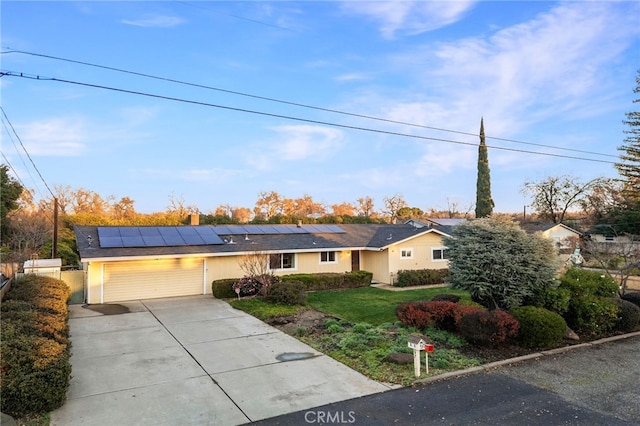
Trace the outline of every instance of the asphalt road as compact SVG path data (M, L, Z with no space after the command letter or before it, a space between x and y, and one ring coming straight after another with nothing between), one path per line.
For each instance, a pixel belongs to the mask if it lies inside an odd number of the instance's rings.
M448 379L327 405L320 407L260 421L259 425L339 424L372 425L487 425L640 425L640 334L636 336L570 350L566 352Z

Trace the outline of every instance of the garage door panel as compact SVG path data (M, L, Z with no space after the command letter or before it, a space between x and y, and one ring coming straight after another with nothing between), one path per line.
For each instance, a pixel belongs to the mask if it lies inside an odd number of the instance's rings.
M105 265L104 274L104 302L109 302L140 299L202 294L203 288L203 259L162 259L161 260L128 262L121 262Z

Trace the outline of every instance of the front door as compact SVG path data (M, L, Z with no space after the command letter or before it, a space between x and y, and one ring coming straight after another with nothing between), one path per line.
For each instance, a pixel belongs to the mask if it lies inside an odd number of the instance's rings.
M360 269L360 260L359 251L351 251L351 265L352 271L359 271Z

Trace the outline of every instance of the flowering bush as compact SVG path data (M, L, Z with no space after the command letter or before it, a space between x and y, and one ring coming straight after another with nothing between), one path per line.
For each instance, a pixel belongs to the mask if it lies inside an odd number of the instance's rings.
M273 284L280 283L280 280L276 275L266 274L256 276L245 276L243 277L233 284L233 291L241 297L260 295L263 296L267 296L270 288Z

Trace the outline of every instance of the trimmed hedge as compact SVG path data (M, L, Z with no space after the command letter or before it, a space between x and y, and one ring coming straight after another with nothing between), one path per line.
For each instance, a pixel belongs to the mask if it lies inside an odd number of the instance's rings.
M502 310L495 310L491 311L480 311L471 313L463 316L460 321L459 326L460 332L463 338L468 341L483 346L497 346L516 336L519 330L519 323L513 316Z
M554 346L563 339L567 326L565 321L559 314L543 308L532 306L523 306L512 309L510 313L519 321L520 327L517 340L520 345L530 348L549 348Z
M465 316L475 312L484 311L484 308L462 305L448 301L431 301L411 301L400 304L396 309L396 315L401 322L408 326L423 329L432 325L437 328L451 332L458 332L460 321Z
M284 281L272 285L266 298L268 302L289 305L305 305L307 300L304 284L298 281Z
M15 417L49 412L65 404L71 373L67 302L71 294L66 284L61 280L29 274L14 282L12 288L7 294L1 306L2 316L1 328L2 340L0 347L2 362L0 370L2 399L1 410Z
M373 275L371 272L363 271L351 271L353 272L337 273L301 274L294 274L279 276L281 282L295 281L301 283L304 287L304 291L314 291L353 288L370 286ZM212 282L212 292L214 297L219 298L233 298L237 296L232 286L241 279L221 279Z
M424 285L443 284L445 279L449 274L449 269L421 269L419 270L399 270L397 276L397 281L392 285L398 287L404 287Z

